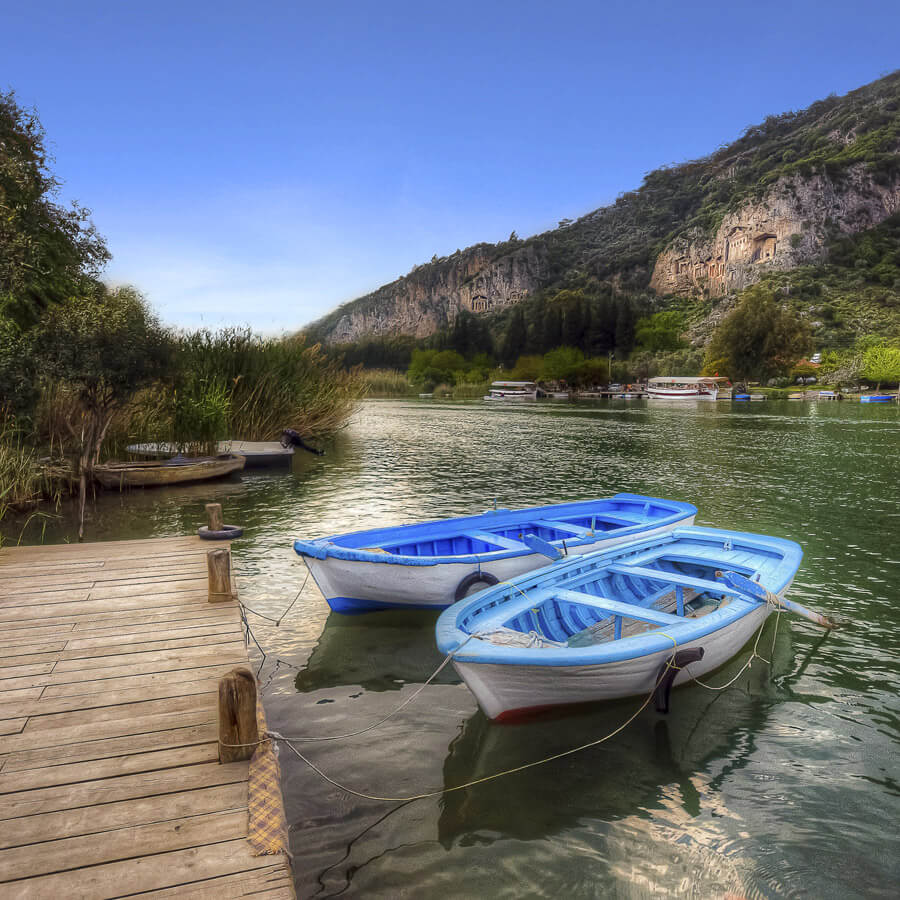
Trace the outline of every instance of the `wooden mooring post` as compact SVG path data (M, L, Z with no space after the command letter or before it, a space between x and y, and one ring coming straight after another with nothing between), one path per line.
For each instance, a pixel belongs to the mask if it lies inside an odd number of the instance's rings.
M231 554L229 549L218 548L207 551L208 581L208 600L212 603L233 600L235 596L231 576Z
M229 763L250 759L258 745L259 739L257 720L257 690L256 679L248 668L240 667L232 670L220 680L218 688L218 747L220 763Z
M224 530L224 523L221 503L206 503L205 507L208 523L208 530L211 532L218 532Z

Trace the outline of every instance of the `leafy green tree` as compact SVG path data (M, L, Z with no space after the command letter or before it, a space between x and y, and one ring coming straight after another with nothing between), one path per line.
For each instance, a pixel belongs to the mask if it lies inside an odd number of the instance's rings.
M0 318L0 422L8 413L19 419L31 415L37 398L37 389L35 377L35 366L29 339L13 321Z
M562 346L548 352L543 357L540 376L542 380L551 381L565 381L570 382L574 381L580 368L584 362L584 355L578 348L567 346Z
M537 381L541 374L543 363L542 357L535 355L523 355L517 359L514 367L509 376L510 380L531 381Z
M880 388L881 382L900 382L900 348L884 345L871 347L863 353L861 374L867 381L873 381L877 383L876 390Z
M779 306L772 291L760 285L756 285L745 291L737 307L726 317L715 332L707 350L707 369L714 364L720 372L736 380L758 379L763 380L786 373L810 347L810 334L808 326L788 310Z
M501 360L505 366L510 366L517 360L525 347L528 336L524 312L520 303L514 310L502 343L500 354Z
M128 287L110 289L97 284L92 291L69 299L49 310L35 330L35 342L44 374L51 379L65 383L72 389L77 404L66 424L73 437L80 445L79 473L81 490L82 536L86 478L98 461L106 434L115 412L140 389L162 375L171 351L167 335L138 292Z
M676 310L660 311L648 317L639 318L635 328L635 336L637 344L641 349L654 353L679 349L684 346L681 336L684 326L684 315Z
M615 348L621 353L629 353L634 346L635 332L635 320L634 311L630 302L624 300L619 302L616 315L615 332Z
M45 309L84 289L85 281L96 276L109 257L105 244L89 220L89 211L76 205L66 208L53 201L61 183L49 170L51 159L46 148L44 131L34 112L24 110L17 104L13 93L0 93L0 313L26 327L33 325Z

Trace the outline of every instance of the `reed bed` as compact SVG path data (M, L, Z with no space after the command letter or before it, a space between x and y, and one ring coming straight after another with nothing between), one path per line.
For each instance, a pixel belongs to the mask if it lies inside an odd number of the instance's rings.
M419 389L409 381L405 373L389 369L370 369L360 371L359 376L365 388L366 396L378 398L387 398L417 396Z
M202 331L180 336L176 339L174 365L182 391L189 391L208 406L199 412L213 418L216 404L209 399L216 393L227 433L220 436L244 440L276 440L284 428L292 428L305 436L323 437L333 433L344 425L364 392L364 385L357 371L346 371L327 357L318 344L306 345L302 336L281 339L256 337L247 329L228 328L216 332Z

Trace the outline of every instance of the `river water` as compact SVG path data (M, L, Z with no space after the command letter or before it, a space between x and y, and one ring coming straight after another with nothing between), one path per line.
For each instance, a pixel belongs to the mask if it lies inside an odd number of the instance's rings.
M297 457L291 474L244 473L241 480L100 497L88 510L87 537L98 540L190 533L203 521L203 502L222 501L227 520L247 529L234 549L243 602L276 618L296 595L306 571L290 539L480 511L494 504L517 507L631 491L695 502L698 523L792 537L806 552L790 597L852 621L845 629L828 635L804 620L771 616L759 648L772 667L756 660L731 689L716 694L694 686L677 689L668 717L647 709L619 735L589 750L475 787L452 791L456 785L595 741L625 721L642 702L631 700L506 726L489 723L449 666L400 713L374 731L342 741L303 744L301 750L332 779L363 793L399 797L438 791L430 799L386 803L360 799L328 783L285 750L281 756L298 896L419 897L894 897L900 880L900 700L898 694L900 567L900 409L854 403L684 403L611 401L588 405L545 403L515 406L419 401L367 401L322 458ZM433 641L434 612L389 612L345 618L330 612L310 578L280 628L251 615L254 634L268 657L256 653L270 727L289 735L326 736L364 729L410 698L442 662ZM31 522L23 536L29 542L73 539L70 509L57 519ZM707 681L722 684L747 661L749 648Z

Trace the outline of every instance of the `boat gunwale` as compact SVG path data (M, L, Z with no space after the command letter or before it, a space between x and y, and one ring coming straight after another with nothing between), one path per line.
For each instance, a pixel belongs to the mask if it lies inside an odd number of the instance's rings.
M429 537L421 536L418 540L448 539L478 529L474 526L495 523L497 512L512 517L520 514L526 522L536 517L540 518L543 511L558 510L558 516L575 517L599 504L632 501L635 505L648 503L671 510L666 516L580 537L574 536L548 541L561 547L564 540L567 547L581 547L612 539L666 527L696 516L697 508L690 503L625 492L611 497L511 510L505 509L492 510L473 516L449 518L334 535L314 540L294 540L294 550L299 555L324 560L330 557L338 560L409 566L431 566L449 564L475 564L535 554L529 547L453 555L413 556L348 547L334 543L336 539L354 535L369 535L375 545L388 542L376 540L376 536L397 533L398 537L390 536L390 543L403 543L403 537L437 526L443 526L440 533Z
M544 583L550 578L556 583L565 570L606 557L606 565L597 566L598 571L612 564L626 564L622 557L635 556L657 547L662 549L683 537L722 542L725 538L763 551L782 550L777 572L782 578L778 583L765 585L772 593L781 596L791 584L802 559L802 548L795 541L750 533L689 526L678 528L656 537L624 544L576 557L566 562L557 562L482 591L470 598L459 601L441 614L436 625L437 648L444 654L454 652L454 663L571 667L623 662L684 646L730 626L760 607L760 603L745 600L723 587L723 591L733 598L730 603L700 618L687 618L677 625L587 647L539 647L535 648L494 645L483 641L469 641L471 633L460 628L456 623L477 605L484 606L501 594L547 588L570 589L569 585ZM666 576L673 589L678 585L676 574ZM696 562L709 564L712 560L697 557Z

